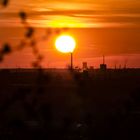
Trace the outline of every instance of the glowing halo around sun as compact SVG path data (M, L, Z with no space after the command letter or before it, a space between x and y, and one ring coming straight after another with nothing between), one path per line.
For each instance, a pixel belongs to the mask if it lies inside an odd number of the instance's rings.
M75 40L72 36L68 35L62 35L60 36L56 39L55 44L57 50L63 53L72 53L74 50L76 45L76 41Z

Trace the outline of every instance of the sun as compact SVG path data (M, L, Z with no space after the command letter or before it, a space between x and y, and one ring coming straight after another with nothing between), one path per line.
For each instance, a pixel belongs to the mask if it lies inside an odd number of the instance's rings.
M62 35L60 36L56 39L55 44L57 50L63 53L72 53L74 50L76 45L76 41L75 40L72 36L68 35Z

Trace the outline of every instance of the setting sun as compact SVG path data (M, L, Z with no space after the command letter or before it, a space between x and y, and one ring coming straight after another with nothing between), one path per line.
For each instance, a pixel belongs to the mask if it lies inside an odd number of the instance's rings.
M75 40L72 36L68 35L62 35L60 36L56 39L55 44L57 50L63 53L69 53L74 51L76 44Z

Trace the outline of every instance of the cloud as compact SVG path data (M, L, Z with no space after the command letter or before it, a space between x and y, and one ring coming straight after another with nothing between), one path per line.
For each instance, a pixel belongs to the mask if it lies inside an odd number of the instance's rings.
M94 28L103 27L139 27L140 25L140 3L136 0L105 0L107 1L99 0L94 0L96 1L88 0L89 1L81 0L66 1L62 0L58 1L59 0L51 0L47 1L43 0L36 0L38 1L29 0L27 3L27 0L23 1L23 0L19 1L13 0L11 4L7 10L1 12L0 14L1 18L0 22L0 26L21 26L20 23L18 15L18 10L24 9L28 14L29 23L36 27L44 27L51 26L50 22L51 23L57 21L56 25L61 23L59 22L64 22L64 23L65 27L68 22L68 28L69 27L74 26L75 23L75 27L96 27ZM60 17L60 19L64 18L64 21L62 20L58 20ZM67 19L68 21L67 23L66 21Z

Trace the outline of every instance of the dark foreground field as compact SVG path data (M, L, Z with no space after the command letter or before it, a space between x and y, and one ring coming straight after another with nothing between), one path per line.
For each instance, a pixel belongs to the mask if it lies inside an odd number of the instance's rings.
M0 139L16 139L20 140L25 139L45 139L78 140L92 140L101 138L102 139L111 139L115 140L132 138L133 139L140 139L139 133L140 127L140 70L136 69L120 70L108 70L103 72L99 70L95 70L87 72L72 72L65 70L31 70L16 69L14 70L0 70L0 75Z

